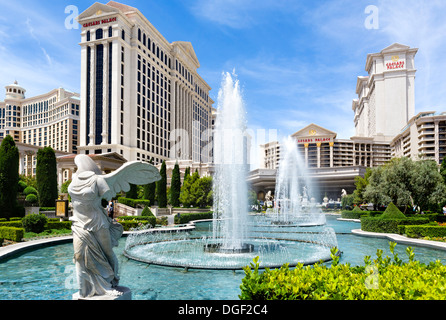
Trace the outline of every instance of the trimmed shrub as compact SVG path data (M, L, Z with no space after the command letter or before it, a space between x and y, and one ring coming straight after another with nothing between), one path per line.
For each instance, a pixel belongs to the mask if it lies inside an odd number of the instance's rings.
M45 226L47 223L47 218L45 215L41 214L30 214L23 218L22 221L23 228L24 228L26 232L30 232L39 233L43 232L45 230Z
M393 261L390 257L382 258L383 250L377 249L377 259L371 261L370 256L364 258L365 266L352 266L348 264L338 264L339 258L332 253L333 265L318 264L311 266L305 266L301 264L290 270L287 264L278 269L267 269L263 272L259 272L259 257L255 258L253 263L244 268L245 276L242 280L240 299L245 300L392 300L432 299L437 300L446 300L446 266L439 261L424 264L414 260L414 251L409 247L406 251L409 261L405 264L393 250L395 244L391 242L391 251L393 255Z
M39 209L39 213L41 211L55 211L56 209L56 207L40 207Z
M120 197L118 199L118 203L120 203L134 208L148 206L150 205L150 201L149 200L135 199Z
M45 226L45 230L50 230L54 229L58 230L65 229L71 229L72 222L70 221L48 221L46 225Z
M435 237L446 237L446 226L424 225L408 225L403 227L401 231L401 232L409 237L413 238L430 237L434 238Z
M9 227L22 228L23 226L21 220L19 221L1 221L0 223L0 227Z
M18 191L23 193L24 191L28 186L25 181L21 180L18 183Z
M0 238L6 239L11 241L18 242L22 241L24 234L25 230L22 228L8 227L4 226L0 226Z
M23 192L26 196L27 195L33 194L37 196L37 194L38 194L36 189L34 187L30 186L29 186L25 188Z
M182 224L187 223L190 221L196 220L211 219L213 218L213 213L211 210L210 212L198 213L180 213L176 215L175 214L174 223L177 224Z
M152 226L150 227L155 227L156 223L156 218L154 217L147 217L146 220L134 219L136 220L118 220L118 221L123 227L124 231L129 231L133 228L137 228L143 225L149 224Z
M28 194L25 199L25 201L29 203L34 204L38 202L38 198L37 195L33 194Z
M154 218L154 214L153 214L148 206L146 206L143 210L141 214L142 217L148 217L153 216Z
M51 147L47 146L37 151L36 173L37 187L39 198L39 205L43 207L46 206L54 206L55 202L58 197L57 167L57 163L56 159L55 152Z
M429 223L429 218L415 218L393 219L389 218L383 219L380 217L361 217L361 230L370 232L385 233L400 233L398 226L401 225L417 225Z
M404 219L407 217L392 203L390 203L387 207L386 209L380 217L382 219Z

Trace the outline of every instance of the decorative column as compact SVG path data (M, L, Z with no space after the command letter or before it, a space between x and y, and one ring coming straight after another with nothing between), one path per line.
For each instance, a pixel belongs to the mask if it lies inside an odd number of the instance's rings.
M95 101L96 96L95 92L96 82L96 54L95 45L91 43L90 48L90 63L90 78L90 88L87 90L90 90L90 120L89 127L90 125L89 136L89 145L95 145L95 119L96 105Z
M333 150L334 142L329 142L330 150L330 167L333 167L334 166L333 155Z
M101 43L103 46L103 109L102 116L103 120L102 127L102 145L108 144L108 120L110 115L108 113L108 84L108 49L109 43L106 41Z
M439 134L439 121L437 120L435 121L434 122L434 140L435 160L437 164L440 164L439 149L439 141L440 143Z
M308 169L308 152L309 144L307 143L304 144L305 150L305 165Z
M321 143L318 143L316 144L317 148L317 168L320 168L321 166L321 162L320 155L321 157L320 151L321 147Z

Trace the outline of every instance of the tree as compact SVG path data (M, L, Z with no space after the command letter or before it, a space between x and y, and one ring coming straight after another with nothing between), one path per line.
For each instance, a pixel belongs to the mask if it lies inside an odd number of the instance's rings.
M384 194L384 179L383 175L384 167L380 166L381 167L375 167L371 169L371 174L368 180L368 184L363 194L365 200L374 204L374 209L377 210L378 206L387 204L392 200Z
M139 198L138 197L138 186L134 184L130 184L130 189L127 193L126 191L126 198L135 199Z
M187 167L185 170L184 176L183 179L183 185L184 183L187 179L191 177L190 172L190 167Z
M43 149L39 149L37 153L36 175L38 195L39 195L39 205L42 207L55 207L55 201L58 197L57 169L57 164L56 160L55 151L50 147L44 147Z
M400 207L415 206L422 210L446 201L446 187L435 162L431 160L422 160L414 161L406 157L394 158L385 165L377 168L373 168L364 195L365 199L375 204L387 204L391 202Z
M143 199L149 200L150 201L150 205L154 205L155 204L156 196L156 182L152 182L143 186L143 191L144 189L143 195ZM153 157L149 162L149 163L153 165Z
M212 199L209 195L212 191L212 177L202 177L204 178L199 178L195 180L191 187L190 191L192 200L192 205L200 207L204 207L212 205L211 199ZM198 171L197 174L198 176Z
M438 170L437 163L432 160L422 160L414 162L414 170L411 181L413 203L417 204L420 208L420 210L426 210L431 205L442 203L446 200L445 193L446 195L446 187L443 182L443 178Z
M170 195L170 202L173 207L179 207L180 205L180 201L179 199L181 191L181 182L180 169L177 161L174 167L174 168L172 172L171 182Z
M355 184L356 188L354 192L353 191L354 198L353 203L359 205L365 202L364 193L369 181L368 181L371 174L371 168L367 168L364 177L358 176L355 177Z
M13 139L9 134L3 140L0 146L0 217L7 218L14 216L17 206L17 195L19 176L19 151Z
M194 206L195 204L195 198L192 192L192 185L193 185L195 181L199 179L199 175L197 171L191 176L187 176L184 181L181 189L180 198L180 202L186 207Z
M442 161L440 168L440 173L442 177L444 185L445 183L446 185L446 156Z
M160 180L156 182L156 189L158 204L159 208L166 208L167 206L167 185L166 168L166 164L163 160L160 171L161 178Z

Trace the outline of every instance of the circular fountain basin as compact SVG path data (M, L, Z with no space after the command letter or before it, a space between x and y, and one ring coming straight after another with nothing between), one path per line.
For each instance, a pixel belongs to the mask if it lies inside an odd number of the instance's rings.
M199 269L239 270L248 265L258 256L261 268L279 268L287 262L290 266L314 264L318 262L331 260L331 248L337 245L336 236L332 228L322 226L309 229L305 227L285 226L276 227L272 226L259 226L251 228L247 238L241 243L245 244L240 248L223 248L221 239L212 237L212 223L208 222L208 229L201 227L194 231L186 232L157 233L149 230L136 233L128 236L124 253L127 258L150 264L165 266Z

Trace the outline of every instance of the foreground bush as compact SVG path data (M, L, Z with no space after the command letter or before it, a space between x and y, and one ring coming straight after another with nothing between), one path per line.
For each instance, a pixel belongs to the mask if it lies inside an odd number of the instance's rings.
M242 280L240 299L247 300L319 300L323 299L334 300L387 300L436 299L441 300L446 299L446 266L439 261L424 264L414 260L414 252L409 246L406 251L409 259L405 264L394 251L395 243L390 243L390 249L393 255L393 261L390 257L382 258L383 250L377 249L377 258L371 261L369 255L364 258L365 266L356 266L352 267L348 264L338 264L340 258L335 255L335 250L332 251L332 266L319 264L308 266L299 265L291 271L287 265L275 270L266 269L263 273L259 273L259 262L258 257L248 266L244 268L245 276Z
M30 232L39 233L43 232L47 223L47 218L45 215L41 214L30 214L23 218L21 222L26 232Z

